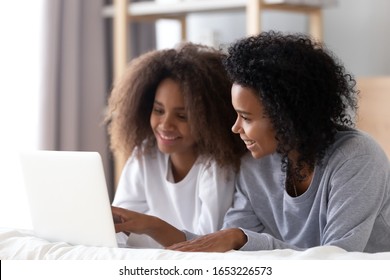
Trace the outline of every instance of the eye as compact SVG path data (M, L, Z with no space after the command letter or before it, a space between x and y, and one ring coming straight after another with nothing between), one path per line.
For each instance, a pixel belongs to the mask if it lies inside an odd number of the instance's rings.
M179 120L186 121L187 121L187 115L183 113L179 113L178 115L177 113L177 117Z
M160 115L164 114L164 110L162 108L154 106L153 109L153 113L159 115Z
M245 122L249 122L251 120L249 118L244 115L241 114L240 116Z

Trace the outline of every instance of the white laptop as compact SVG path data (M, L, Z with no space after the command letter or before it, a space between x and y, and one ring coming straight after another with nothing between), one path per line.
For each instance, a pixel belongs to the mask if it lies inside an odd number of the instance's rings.
M102 161L98 152L35 151L20 153L23 174L30 210L33 228L36 235L52 242L63 241L75 245L118 247L118 243L113 221Z

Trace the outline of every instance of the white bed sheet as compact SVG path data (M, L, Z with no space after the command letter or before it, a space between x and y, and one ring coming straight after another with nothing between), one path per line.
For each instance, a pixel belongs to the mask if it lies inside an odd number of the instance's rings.
M95 247L81 246L82 245L73 246L63 242L51 242L35 237L31 231L8 228L0 228L0 259L3 260L242 260L246 259L251 260L259 259L276 260L344 260L367 259L390 260L390 252L372 254L356 252L348 252L340 248L333 246L326 246L310 248L304 251L298 251L287 249L282 250L260 251L247 252L239 251L231 251L224 253L194 253L180 252L162 249L140 249L118 248Z

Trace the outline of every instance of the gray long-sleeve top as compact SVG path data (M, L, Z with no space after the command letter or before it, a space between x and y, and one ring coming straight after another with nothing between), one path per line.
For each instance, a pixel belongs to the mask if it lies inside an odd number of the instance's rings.
M338 132L335 143L329 148L322 164L315 167L313 179L309 187L305 193L297 197L292 197L287 194L284 187L285 174L281 170L281 163L280 156L276 154L259 159L254 159L249 156L243 160L237 183L233 207L227 212L224 222L224 228L242 228L249 240L240 250L265 250L289 248L299 250L322 245L335 245L350 251L378 252L385 251L390 251L390 166L389 161L384 152L372 138L357 130Z

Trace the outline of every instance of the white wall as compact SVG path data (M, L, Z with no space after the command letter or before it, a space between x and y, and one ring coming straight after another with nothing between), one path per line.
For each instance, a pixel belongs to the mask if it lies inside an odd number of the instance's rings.
M0 19L0 33L4 39L0 47L0 68L1 90L0 95L1 99L0 120L1 131L0 140L0 227L25 228L32 228L26 196L23 184L19 159L19 151L24 150L33 150L39 148L41 127L40 122L40 98L43 66L41 64L43 53L42 49L44 0L23 0L21 1L3 1L2 6L3 13Z
M347 69L357 76L367 76L390 75L390 28L390 0L338 0L338 6L323 9L324 42L343 62ZM190 41L219 45L226 45L241 37L245 36L245 17L244 12L226 13L196 14L189 16L187 20L187 33ZM262 20L263 30L273 29L288 32L307 32L307 17L301 14L270 11L264 11ZM158 48L165 47L172 47L180 39L179 35L180 27L177 22L157 23L158 37L157 42ZM163 2L172 0L158 0Z
M200 42L205 42L208 34L214 33L216 45L220 44L224 45L229 44L237 39L245 36L246 32L246 21L244 12L232 12L230 13L196 14L188 16L188 36L190 41ZM306 32L306 23L307 19L304 15L295 13L289 13L273 11L266 11L263 13L262 24L264 30L275 29L283 31L300 32Z
M345 66L357 76L371 76L390 75L390 0L339 0L339 5L333 9L326 9L324 12L324 41L344 62Z

